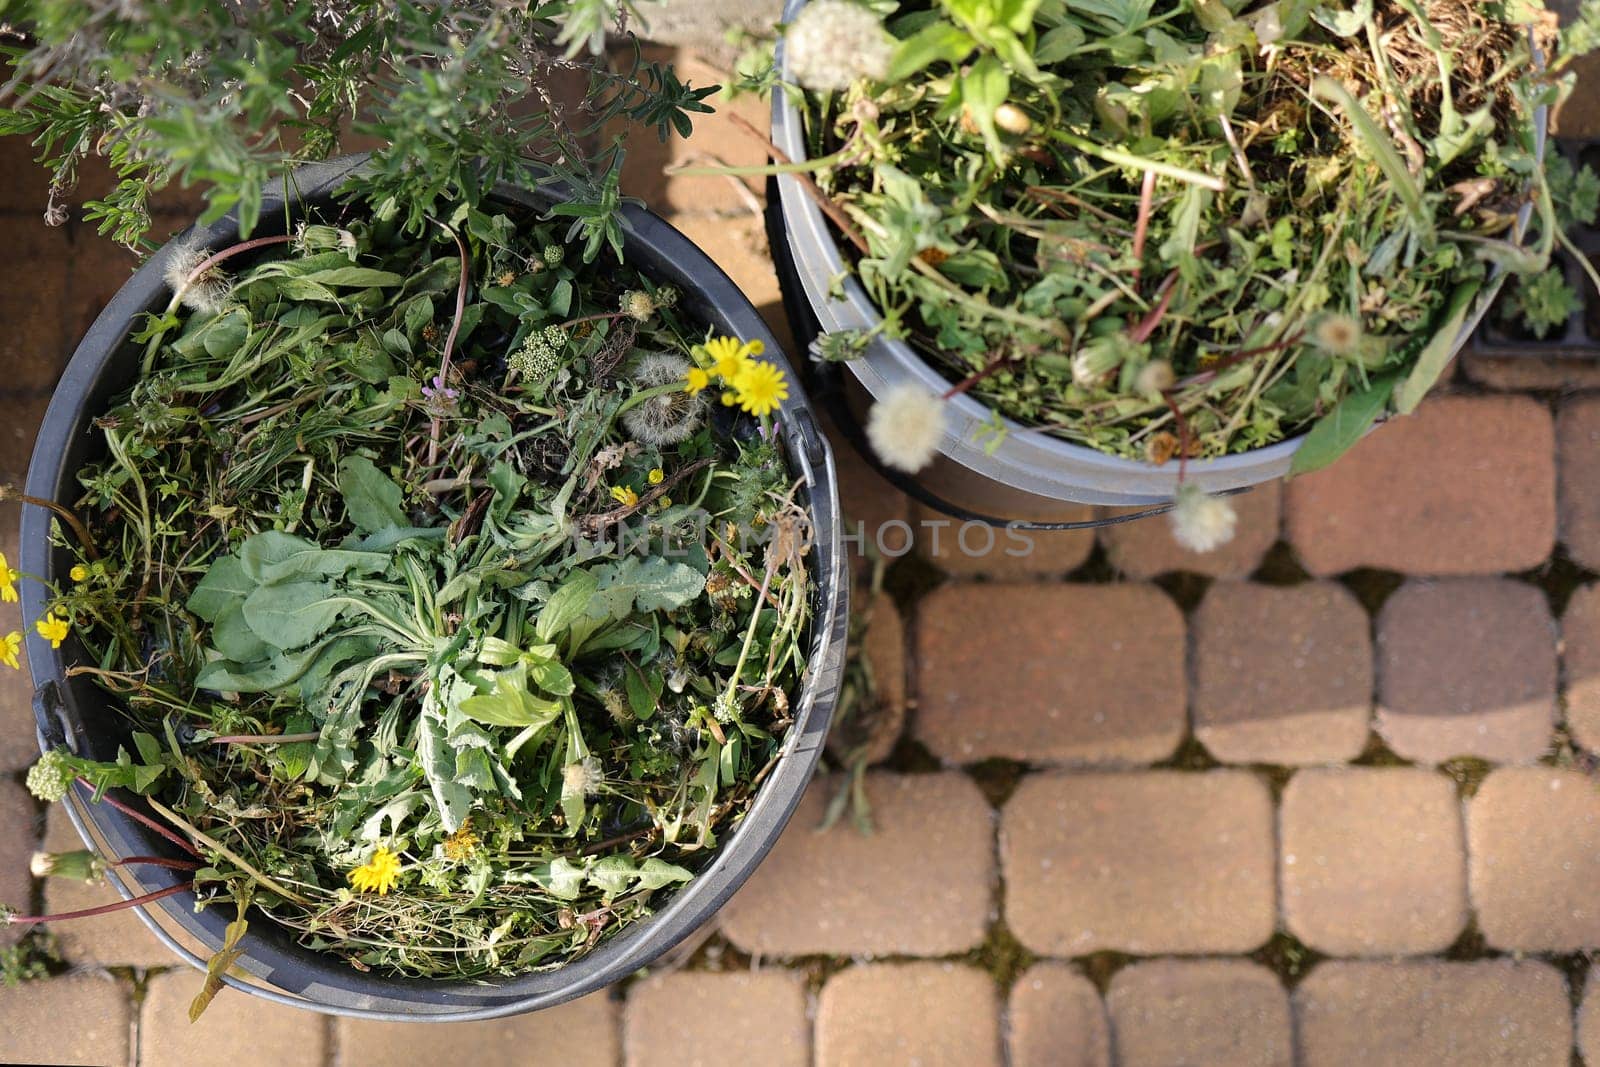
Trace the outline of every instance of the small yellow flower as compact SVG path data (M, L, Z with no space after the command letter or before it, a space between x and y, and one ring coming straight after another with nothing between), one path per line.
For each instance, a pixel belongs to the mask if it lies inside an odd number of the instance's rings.
M664 479L664 471L660 468L652 468L647 475L647 480L650 485L660 485Z
M638 502L638 495L631 487L623 486L615 486L610 489L610 496L619 503L625 506L635 506Z
M720 398L722 405L730 407L738 403L738 396L733 390L727 390L722 393Z
M4 554L0 552L0 601L9 602L16 602L18 598L18 592L15 584L21 577L20 572L11 567Z
M90 573L87 567L81 564L73 566L69 572L71 579L75 582L81 583L87 581Z
M69 621L52 611L44 617L36 621L35 626L38 633L45 639L51 641L51 648L59 648L62 642L68 635L70 631Z
M386 847L379 847L366 864L350 871L347 877L352 887L361 892L375 891L380 895L384 895L397 883L401 868L400 858Z
M743 343L734 338L726 337L717 337L707 341L704 346L705 351L713 362L711 373L725 382L731 384L750 362L749 358L754 348L751 344Z
M445 838L442 844L446 858L459 861L469 858L473 855L479 842L478 838L469 823L463 825L456 831Z
M670 497L662 496L658 501L659 509L664 510L672 506L672 501Z
M764 417L779 407L780 402L788 398L787 382L782 371L771 363L751 362L734 382L740 406L744 412Z
M14 670L20 669L19 656L23 635L17 631L13 631L0 638L0 662Z
M692 367L687 371L685 391L692 395L697 395L710 385L710 377L706 371L698 367Z

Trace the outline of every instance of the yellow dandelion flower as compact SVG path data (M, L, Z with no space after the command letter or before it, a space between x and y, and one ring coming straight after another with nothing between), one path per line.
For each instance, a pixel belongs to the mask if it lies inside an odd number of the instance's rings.
M693 367L687 371L685 391L691 395L697 395L710 385L710 376L703 368Z
M442 845L446 858L453 860L463 860L472 856L479 842L479 840L469 824L465 824L456 831L445 838Z
M38 633L51 643L51 648L59 648L70 631L70 622L53 611L35 622L35 626Z
M784 374L776 365L763 362L751 362L734 382L740 407L744 412L759 416L766 416L776 409L782 401L788 398L788 388Z
M20 572L11 567L4 553L0 553L0 601L9 602L16 602L19 598L16 583L21 577Z
M347 877L353 888L361 892L375 891L380 895L384 895L397 883L401 868L400 858L386 847L379 847L367 863L350 871Z
M90 573L86 566L79 564L72 567L69 573L72 580L79 583L87 581Z
M752 346L729 337L716 337L707 341L703 347L713 363L711 373L725 382L731 384L750 362Z
M18 631L13 631L0 638L0 663L14 670L20 669L19 656L23 635Z
M659 468L653 468L648 473L647 480L650 485L658 485L662 483L665 477L663 469Z
M738 403L738 395L732 390L727 390L722 393L720 398L722 405L730 407Z
M623 486L615 486L610 489L610 496L619 503L625 506L635 506L638 502L638 495L631 487Z

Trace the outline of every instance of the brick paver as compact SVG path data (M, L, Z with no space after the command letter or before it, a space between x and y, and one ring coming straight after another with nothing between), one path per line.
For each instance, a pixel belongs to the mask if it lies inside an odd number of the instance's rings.
M1007 924L1023 944L1040 955L1073 956L1106 949L1137 953L1220 953L1253 951L1270 937L1274 923L1275 901L1272 811L1266 786L1240 770L1203 773L1167 772L1029 776L1004 807L1000 841Z
M875 964L853 967L830 978L819 996L815 1035L817 1067L880 1067L891 1064L924 1067L998 1067L1001 1062L998 995L992 978L981 970L953 963L923 962L902 964Z
M1289 587L1227 582L1212 586L1193 617L1191 627L1194 724L1197 737L1216 758L1229 762L1298 765L1344 761L1358 756L1367 742L1373 681L1369 619L1351 593L1333 582L1313 582Z
M842 698L828 740L828 749L835 758L845 762L860 758L871 764L882 762L890 756L903 731L906 717L908 680L905 624L892 598L886 593L873 594L867 589L858 588L852 595L852 611L855 619L868 618L860 653L872 676L874 701L868 706L858 693L848 719L844 718L845 706Z
M337 1056L329 1067L402 1067L409 1064L428 1065L465 1064L474 1067L520 1067L529 1063L558 1064L562 1067L614 1067L620 1060L617 1005L603 991L550 1009L511 1018L470 1023L428 1024L375 1022L342 1018L336 1021ZM309 1014L295 1013L288 1023L296 1022L308 1036L315 1033L322 1020ZM207 1062L227 1063L221 1057Z
M27 393L52 388L77 337L68 335L68 268L73 246L72 235L67 228L47 228L31 217L0 217L0 234L12 263L27 264L27 284L9 284L0 288L0 321L7 325L0 339L0 380L8 392Z
M0 480L19 486L24 482L35 439L50 399L47 394L9 394L0 389L0 398L5 402L8 417L0 428Z
M1115 974L1106 997L1118 1067L1170 1067L1175 1064L1204 1067L1286 1067L1293 1057L1288 997L1273 972L1257 964L1242 960L1154 961L1136 963Z
M914 504L918 552L946 573L958 576L982 575L1000 579L1063 575L1084 564L1095 546L1093 530L1041 531L1009 530L953 518ZM1050 514L1051 521L1086 521L1095 517L1093 507L1063 508Z
M1600 884L1600 794L1591 778L1579 772L1540 767L1495 770L1482 784L1468 806L1469 884L1479 926L1492 947L1509 950L1561 952L1600 947L1600 897L1594 889Z
M1525 397L1491 396L1477 397L1443 396L1424 403L1414 415L1391 420L1328 469L1290 481L1285 500L1285 532L1303 563L1315 575L1329 575L1364 566L1428 575L1459 575L1521 570L1535 566L1547 556L1555 538L1555 489L1552 418L1543 406Z
M1364 1064L1404 1067L1515 1065L1519 1067L1566 1067L1570 1058L1572 1026L1565 981L1553 967L1537 961L1492 960L1477 962L1412 961L1393 963L1328 961L1319 965L1297 987L1293 996L1299 1057L1304 1067L1347 1067Z
M1285 920L1290 932L1311 948L1336 956L1381 956L1441 951L1455 941L1467 919L1467 900L1464 832L1454 782L1439 773L1409 768L1310 769L1296 774L1283 793L1280 811L1280 880Z
M1229 497L1238 517L1233 540L1209 553L1195 553L1178 544L1172 535L1170 524L1163 518L1136 521L1103 528L1098 532L1112 566L1130 578L1145 579L1173 571L1185 571L1225 578L1242 578L1254 572L1279 536L1282 491L1280 482L1267 482L1248 492ZM1107 509L1109 515L1120 509Z
M135 912L129 909L94 917L53 924L50 929L56 935L62 955L70 962L80 965L152 967L168 966L177 962L170 951L149 931ZM45 881L44 902L48 913L75 911L114 902L122 898L107 882L85 883L63 878L50 878ZM45 848L53 852L71 851L85 847L60 804L50 806L46 823Z
M1568 727L1574 741L1593 752L1600 752L1600 584L1592 584L1574 592L1561 618L1562 669L1561 674Z
M738 1067L758 1063L768 1067L807 1067L810 1063L810 1024L807 1016L804 977L798 973L774 968L758 972L714 973L683 972L650 977L629 989L624 1024L625 1064L632 1067Z
M1175 605L1157 587L1140 585L956 584L936 590L920 603L917 628L918 700L915 734L939 759L956 764L1000 757L1036 762L1103 765L1155 761L1172 753L1184 731L1184 622Z
M106 974L80 973L8 986L0 982L0 1062L93 1065L131 1066L132 990L124 981Z
M1559 491L1560 538L1576 561L1592 570L1600 570L1600 397L1589 396L1566 402L1561 408L1557 422Z
M1111 1067L1109 1026L1104 1005L1094 985L1071 966L1057 962L1044 962L1033 965L1018 979L1011 992L1008 1009L1008 1038L1009 1060L1012 1067Z
M196 1063L225 1064L229 1067L320 1067L325 1063L332 1020L319 1015L271 1003L238 990L226 989L218 994L197 1022L189 1022L188 1007L202 986L203 976L185 966L150 978L140 1014L140 1067L192 1067ZM361 1063L388 1062L362 1053ZM412 1031L408 1030L408 1043L397 1047L409 1049Z
M1543 754L1549 745L1556 708L1556 657L1554 623L1542 591L1526 584L1505 579L1484 578L1410 583L1392 594L1378 617L1378 731L1397 754L1420 762L1437 763L1456 756L1476 756L1498 762L1531 762Z
M873 771L864 780L874 832L864 835L845 817L825 832L817 829L826 806L842 782L838 777L818 776L777 845L748 883L721 912L723 930L736 945L749 952L783 956L821 953L946 955L967 950L982 942L993 905L993 813L972 780L958 774L899 775Z
M0 830L0 905L22 914L30 914L33 883L29 873L29 861L39 842L39 829L32 797L20 784L7 780L0 780ZM0 923L0 946L10 945L24 935L25 927Z
M1591 967L1584 981L1583 997L1577 1017L1577 1048L1586 1064L1600 1064L1600 968Z

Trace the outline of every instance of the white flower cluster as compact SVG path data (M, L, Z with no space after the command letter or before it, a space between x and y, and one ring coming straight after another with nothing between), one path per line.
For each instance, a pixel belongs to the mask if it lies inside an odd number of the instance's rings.
M850 0L814 0L801 11L785 33L785 48L791 74L802 87L816 91L843 91L859 78L882 81L887 76L896 43L872 11Z

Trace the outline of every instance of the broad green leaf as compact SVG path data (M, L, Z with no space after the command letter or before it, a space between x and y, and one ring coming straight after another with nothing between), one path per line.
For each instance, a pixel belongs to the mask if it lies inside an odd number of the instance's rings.
M370 533L409 526L409 522L401 505L403 494L401 488L364 456L349 456L340 462L338 469L338 485L351 521L361 532Z
M195 685L200 688L220 692L251 693L273 691L294 682L307 670L321 650L320 645L298 651L275 655L265 661L245 664L240 664L225 660L217 660L207 663L196 677Z
M1437 381L1456 349L1464 322L1470 312L1481 283L1475 280L1459 285L1452 294L1441 325L1419 355L1409 375L1394 391L1394 409L1401 415L1411 414Z
M892 59L886 80L891 83L900 82L936 62L956 63L965 58L977 45L971 34L950 23L939 21L930 24L900 43ZM1083 36L1080 30L1077 38L1081 44Z
M390 287L403 284L405 280L403 276L393 272L354 266L345 266L313 272L304 276L304 280L331 287L365 288L378 287Z
M495 674L491 693L475 695L459 701L459 711L468 718L487 725L518 728L547 726L559 716L562 706L560 702L535 696L528 689L528 666L524 663L519 663Z
M275 584L298 579L344 576L353 572L378 573L388 565L390 557L384 553L312 548L262 566L260 570L262 584Z
M536 623L535 630L538 639L543 642L550 642L562 635L575 621L585 615L598 586L598 578L588 571L580 570L574 572L550 597L541 611Z
M1314 424L1292 459L1290 476L1300 475L1326 467L1356 444L1383 412L1397 383L1396 375L1388 375L1372 381L1366 390L1347 395L1331 410Z
M210 321L200 335L206 353L216 359L229 359L244 346L249 336L250 316L243 308L233 308Z
M434 807L445 830L452 833L463 825L472 807L473 797L470 789L455 780L456 760L455 752L447 742L443 722L433 701L428 699L418 720L417 758L434 801Z
M236 607L253 591L258 583L247 575L239 556L229 555L216 559L192 592L186 604L187 610L206 621L215 623L221 614L231 607Z
M246 599L243 606L243 616L250 629L264 641L278 649L300 648L316 641L337 619L343 605L330 599L335 591L331 583L312 581L292 581L258 588Z
M603 617L606 613L614 620L623 620L635 612L671 611L683 606L700 594L704 586L704 575L689 566L656 557L629 556L619 562L599 566L595 572L598 582L589 612L590 617Z
M530 881L538 885L553 897L560 900L573 900L578 897L585 877L585 870L565 857L557 857L550 861L532 864L518 874L515 881Z
M217 618L212 627L211 644L226 657L236 662L253 662L267 659L275 650L250 628L243 616L243 599L235 602Z
M240 548L239 556L245 576L258 585L264 581L264 574L269 567L285 560L298 553L317 550L317 545L311 541L278 530L268 530L254 535L247 539Z

